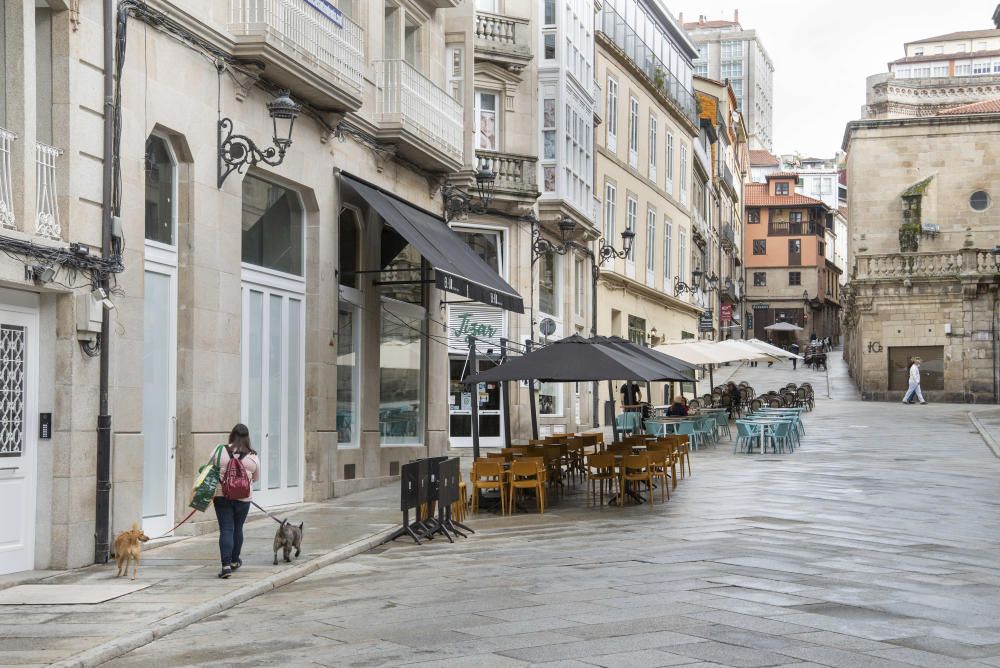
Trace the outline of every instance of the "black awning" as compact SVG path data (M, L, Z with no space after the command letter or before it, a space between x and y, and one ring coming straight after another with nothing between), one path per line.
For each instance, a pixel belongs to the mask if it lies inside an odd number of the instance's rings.
M342 174L342 182L350 187L382 217L383 221L409 242L435 270L435 281L438 288L488 305L519 313L524 313L523 298L490 267L439 217L411 205L385 192L346 174Z

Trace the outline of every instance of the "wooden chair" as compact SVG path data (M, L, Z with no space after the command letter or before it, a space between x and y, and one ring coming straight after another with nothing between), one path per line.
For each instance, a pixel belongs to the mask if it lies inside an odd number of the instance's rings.
M536 494L536 503L540 514L544 513L545 494L544 483L544 470L536 462L518 461L511 464L508 506L513 514L514 502L514 497L517 490L534 489Z
M468 508L469 499L468 498L468 488L465 481L459 480L459 487L460 499L452 504L451 512L453 520L460 523L465 521Z
M680 465L680 476L685 478L684 467L685 460L687 463L688 471L687 475L691 475L690 443L687 436L681 436L680 439L684 439L675 443L675 453Z
M670 460L671 455L665 450L654 449L647 453L647 457L649 464L649 472L652 479L661 479L661 502L669 500L670 496L669 486L671 485L669 480L670 476L668 470L670 466ZM652 489L650 489L650 496L653 496Z
M619 477L616 471L616 463L614 455L609 453L598 453L590 455L587 459L588 500L595 497L595 482L599 489L599 495L601 506L604 502L604 487L607 482L609 497L615 493L615 484L619 482Z
M621 468L621 480L620 485L623 492L628 482L637 484L645 482L650 493L649 496L650 505L653 504L651 468L649 464L648 455L627 455L623 458ZM619 496L619 505L624 504L624 493Z
M678 481L677 462L678 456L676 451L679 443L676 436L662 438L647 447L647 452L661 451L666 453L667 457L667 462L670 468L670 476L672 480L672 487L676 489Z
M502 514L506 513L505 484L506 475L501 460L491 461L485 459L481 459L473 462L472 472L470 476L473 491L472 504L472 512L478 512L480 491L486 489L496 489L500 492Z

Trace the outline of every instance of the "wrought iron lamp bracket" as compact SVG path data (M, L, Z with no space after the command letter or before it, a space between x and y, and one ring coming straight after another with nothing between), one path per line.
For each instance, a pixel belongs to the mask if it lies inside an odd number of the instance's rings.
M233 121L228 118L223 118L218 123L218 187L220 188L231 173L236 172L242 174L247 169L261 162L270 166L277 166L282 163L287 149L291 144L290 140L281 142L274 146L269 146L262 150L247 136L233 133Z

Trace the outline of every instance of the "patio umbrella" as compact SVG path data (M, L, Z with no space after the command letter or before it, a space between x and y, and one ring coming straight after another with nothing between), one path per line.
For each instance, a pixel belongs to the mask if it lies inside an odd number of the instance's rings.
M739 356L740 360L745 361L752 361L770 358L775 356L758 348L751 346L744 341L740 340L732 339L718 343L718 345L730 351L734 355ZM781 350L775 347L776 350Z
M793 332L797 332L804 331L803 328L788 322L779 322L765 327L764 329L768 331Z
M508 358L506 362L494 368L468 377L465 383L475 383L514 380L539 380L553 382L566 382L612 380L673 381L691 381L694 377L690 369L680 368L680 361L659 360L652 356L642 354L621 345L622 340L616 341L602 337L590 339L572 335L521 356Z
M744 340L739 342L755 348L767 354L772 356L791 359L795 358L800 359L804 359L803 357L782 349L778 347L757 339Z

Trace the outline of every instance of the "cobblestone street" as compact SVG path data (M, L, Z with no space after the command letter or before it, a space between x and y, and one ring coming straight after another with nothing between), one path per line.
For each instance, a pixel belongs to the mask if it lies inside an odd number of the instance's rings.
M808 378L817 389L817 409L807 416L803 447L792 456L734 456L726 442L695 454L693 476L682 481L669 503L635 507L588 507L579 499L566 499L541 516L520 514L508 519L485 514L470 521L477 534L452 546L440 540L419 547L399 542L325 569L153 643L113 662L117 666L202 664L370 666L411 664L469 666L543 665L552 666L919 666L1000 665L1000 593L998 479L1000 464L970 424L967 406L860 403L854 397L838 353L831 367L828 399L825 374L780 365L738 369L733 378L750 380L758 390Z

